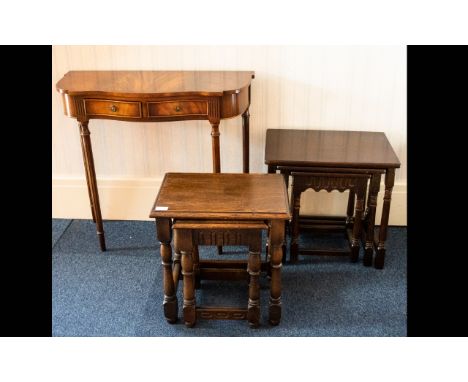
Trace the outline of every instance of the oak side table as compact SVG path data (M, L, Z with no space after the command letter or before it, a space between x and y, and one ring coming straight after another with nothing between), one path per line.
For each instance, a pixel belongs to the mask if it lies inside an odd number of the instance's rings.
M65 114L78 120L80 130L82 151L93 221L95 222L101 250L105 252L106 248L90 134L88 127L89 119L106 119L139 122L157 122L187 120L208 120L211 125L213 172L217 173L221 171L220 159L219 130L220 120L242 115L243 147L243 173L249 173L249 115L251 81L254 77L254 71L69 71L56 85L56 89L61 93Z
M164 179L149 217L156 219L157 237L161 244L160 252L162 257L164 292L163 308L166 320L170 323L176 322L178 313L177 288L181 271L183 276L183 312L185 324L190 327L194 325L197 318L212 319L248 319L250 326L258 326L260 317L259 283L258 278L261 270L271 273L269 307L269 323L277 326L281 317L281 274L284 234L284 224L290 217L286 186L282 174L223 174L167 173ZM249 298L245 308L229 307L209 307L197 306L195 300L195 288L202 288L201 280L230 280L243 278L249 280ZM204 260L199 258L198 245L249 245L248 260ZM261 262L261 232L267 229L269 246L268 262ZM174 249L175 255L173 260L171 244L173 233L175 237Z
M353 226L352 228L346 228L346 236L348 240L350 249L350 258L352 262L357 262L359 255L362 220L362 215L364 203L364 199L367 187L367 182L370 176L365 174L327 172L291 172L293 180L291 198L292 219L291 224L290 261L293 263L298 261L299 243L300 215L299 217L301 193L310 188L316 191L325 190L328 192L335 190L341 192L348 190L356 196L355 211ZM348 253L348 251L338 250L303 249L300 253L322 255L340 255ZM353 211L350 216L354 216Z
M391 200L396 168L400 168L400 163L389 141L383 132L349 131L314 130L268 129L266 135L265 158L269 173L275 173L278 169L285 177L287 185L289 176L293 171L300 172L317 172L366 174L370 176L367 205L363 218L363 233L365 237L365 246L364 265L371 266L374 259L374 267L381 270L384 266L385 247ZM349 195L347 217L305 216L300 217L300 228L313 226L324 228L347 228L353 224L353 214L355 202L355 193L351 191ZM381 176L385 174L385 188L381 220L378 232L374 232L376 208ZM375 248L376 254L373 259Z

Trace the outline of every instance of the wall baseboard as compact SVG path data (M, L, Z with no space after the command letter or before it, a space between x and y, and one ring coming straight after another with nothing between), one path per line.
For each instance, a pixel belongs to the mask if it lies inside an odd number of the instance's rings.
M162 179L142 178L132 179L99 179L98 183L101 209L104 220L151 220L148 216L159 189ZM91 219L91 214L85 178L57 178L52 179L52 218L85 219ZM347 192L343 193L322 191L318 193L308 189L303 195L301 203L301 213L311 214L344 215L346 210L347 202ZM407 190L406 183L397 183L393 190L389 225L406 226L407 222L407 215L406 202ZM380 223L381 212L384 187L382 183L379 194L376 224Z

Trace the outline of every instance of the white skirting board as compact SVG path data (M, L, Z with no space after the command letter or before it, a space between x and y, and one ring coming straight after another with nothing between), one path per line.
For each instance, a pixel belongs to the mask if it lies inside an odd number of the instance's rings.
M98 179L99 194L102 214L104 220L151 220L148 216L159 189L162 179L141 178L139 179ZM58 218L91 219L91 213L85 178L52 178L52 218ZM312 190L308 190L302 194L301 207L301 214L334 215L346 215L348 192L341 193L334 191L330 193L323 191L318 193ZM406 183L396 183L393 189L389 225L406 226L407 222L407 215L406 202L407 190ZM379 194L376 225L380 223L381 210L382 206L384 186L382 182Z

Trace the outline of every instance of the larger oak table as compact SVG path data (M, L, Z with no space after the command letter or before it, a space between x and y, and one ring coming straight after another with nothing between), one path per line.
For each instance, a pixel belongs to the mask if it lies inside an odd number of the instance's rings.
M260 318L260 289L258 277L262 268L260 259L261 245L261 232L268 229L268 262L263 263L271 275L269 307L269 322L273 325L280 323L281 311L281 272L285 222L290 218L286 187L283 177L278 174L219 174L167 173L163 181L155 202L149 216L156 219L157 235L160 242L164 282L164 313L169 324L176 321L178 312L177 291L179 276L183 272L184 320L187 326L194 326L196 318L219 319L248 319L251 326L258 326ZM200 279L218 279L229 280L241 278L249 277L249 297L247 309L228 307L210 307L196 306L194 289L200 286ZM248 262L235 260L199 260L198 245L247 245L249 249ZM171 244L174 235L175 256L173 260Z
M275 129L268 129L266 135L265 158L269 173L275 173L278 169L283 173L287 182L291 174L295 182L294 173L319 172L330 175L335 175L335 179L344 176L338 174L366 174L370 176L369 187L369 194L363 220L365 239L365 246L364 265L368 266L372 264L374 248L376 249L375 266L378 270L384 268L385 246L390 209L392 191L394 184L395 170L400 167L400 162L384 132L311 130ZM301 224L304 228L308 226L336 226L342 223L345 227L351 225L355 202L355 191L350 191L348 203L347 217L303 216ZM385 188L380 226L378 233L374 231L378 192L380 188L381 173L385 174ZM311 187L317 190L324 189L330 190L335 189L342 191L347 188L336 179L335 184L326 184L325 177ZM291 203L291 208L299 208L298 204L300 197Z
M153 121L157 122L187 120L208 120L211 125L213 172L219 173L221 169L220 160L219 128L220 120L242 115L243 147L243 173L249 173L249 115L251 81L254 77L254 71L70 71L57 83L56 88L62 95L64 110L66 115L77 119L80 128L82 152L93 221L95 222L101 250L105 252L106 248L89 128L89 119L106 119L139 122Z

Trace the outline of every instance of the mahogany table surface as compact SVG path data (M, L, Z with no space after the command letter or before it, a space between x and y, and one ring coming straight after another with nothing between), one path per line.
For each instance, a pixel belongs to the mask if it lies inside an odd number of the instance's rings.
M287 193L284 177L280 174L240 174L218 173L166 173L157 197L150 214L150 218L159 218L163 217L193 219L225 219L258 220L265 219L288 220L290 217Z
M139 97L145 94L149 96L156 95L160 96L183 95L220 96L224 94L237 93L242 89L249 86L254 75L254 71L69 71L56 85L57 90L62 94L77 95L90 95L98 93L104 93L116 96L131 96L137 93Z
M211 126L211 132L213 172L217 173L221 172L220 138L220 120L242 115L242 151L243 173L249 173L249 147L251 84L254 75L254 71L69 71L56 85L56 89L61 94L65 116L76 118L79 124L83 159L93 221L95 222L101 250L106 250L104 233L89 126L89 121L93 119L106 119L133 122L164 122L194 120L207 120Z
M384 169L400 167L400 162L387 138L383 132L351 131L315 130L273 129L268 129L266 134L265 157L265 163L269 165L284 166L302 166L306 167L313 166L361 168L380 168Z

